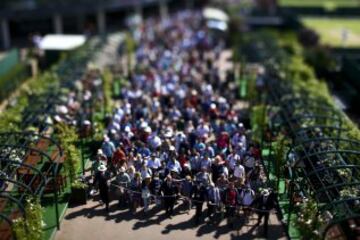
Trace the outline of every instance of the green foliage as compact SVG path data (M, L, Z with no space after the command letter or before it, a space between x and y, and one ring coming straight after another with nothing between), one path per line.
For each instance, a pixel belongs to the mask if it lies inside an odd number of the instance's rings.
M253 134L253 139L256 141L261 142L263 131L264 133L265 128L268 123L268 121L266 113L266 105L257 105L252 107L250 117L251 115L251 120L250 118Z
M75 180L71 185L72 188L79 189L86 189L87 187L88 186L84 183L78 180Z
M1 76L0 77L0 101L4 100L5 99L30 76L27 66L21 63L19 63L13 67L5 74Z
M313 70L310 66L306 64L304 60L301 56L295 56L297 55L290 57L290 62L282 68L284 69L287 77L287 79L291 79L294 83L299 84L310 81L316 79L315 74Z
M93 139L96 141L101 141L103 140L105 127L103 122L100 121L96 122L95 120L94 126L95 130Z
M295 224L299 230L300 234L301 232L302 239L307 239L318 240L322 239L321 230L324 226L325 222L324 220L319 213L319 211L315 200L311 199L306 201L305 201L300 208L299 217L296 219Z
M21 113L28 104L28 100L27 96L20 96L14 101L12 106L8 106L3 112L0 116L0 130L3 131L16 131L21 130L19 126L21 122L22 118L21 117Z
M274 152L275 164L275 168L276 172L275 175L280 177L281 171L280 171L283 166L285 165L286 161L286 156L288 149L289 144L290 144L289 140L285 135L281 134L279 134L274 145Z
M113 76L112 72L109 69L105 69L103 72L102 76L103 82L103 89L104 103L104 107L105 113L111 113L112 109L112 99L113 81Z
M251 102L256 102L256 101L258 97L258 92L256 88L256 74L249 74L247 78L247 100L249 100Z
M127 33L125 39L126 52L127 56L128 68L130 71L132 64L132 55L135 51L136 45L134 38L132 37L130 33Z
M13 99L8 100L10 103L5 110L1 113L0 118L0 129L3 131L16 131L21 130L19 126L22 120L21 114L26 107L28 107L29 99L37 96L37 95L49 90L51 86L59 80L56 74L51 72L47 72L36 78L30 79L23 87L23 88L19 90L18 96Z
M63 152L65 156L65 160L64 165L66 171L67 171L70 181L70 183L72 183L76 180L77 171L80 161L81 156L79 151L75 145L75 144L78 140L78 135L75 128L71 126L67 125L63 123L60 123L56 125L56 129L57 137L59 140L63 149Z
M60 123L56 125L57 134L57 138L59 139L62 144L66 145L74 143L77 141L78 141L78 135L76 131L75 127L70 126L64 123Z
M25 217L21 217L15 220L14 221L12 227L14 233L17 240L41 240L43 235L42 226L42 208L39 199L30 197L26 200L25 209Z
M345 128L349 129L348 130L348 131L344 133L346 137L350 138L351 139L359 140L360 142L360 131L357 125L353 122L347 117L346 118L344 122Z

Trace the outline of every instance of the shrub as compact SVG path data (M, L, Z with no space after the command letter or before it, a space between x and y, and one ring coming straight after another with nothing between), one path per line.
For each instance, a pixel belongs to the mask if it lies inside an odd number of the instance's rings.
M266 105L257 105L253 107L252 106L251 113L251 120L250 118L253 134L253 139L258 142L261 142L263 132L265 131L265 128L268 122L268 120L266 114Z
M311 199L312 200L306 200L302 205L300 209L299 216L300 217L296 218L295 224L301 234L302 239L309 239L318 240L322 239L321 231L320 231L324 226L325 222L319 213L319 211L316 203L315 200Z
M41 240L43 235L42 226L42 208L39 199L30 197L26 200L25 209L25 217L21 217L15 220L14 221L12 227L14 233L17 240Z
M77 171L80 161L80 153L75 144L78 140L78 136L75 127L69 126L63 123L60 123L56 125L56 129L57 137L59 140L63 149L63 152L65 156L65 160L64 165L66 171L67 171L70 181L70 183L72 183L76 180Z

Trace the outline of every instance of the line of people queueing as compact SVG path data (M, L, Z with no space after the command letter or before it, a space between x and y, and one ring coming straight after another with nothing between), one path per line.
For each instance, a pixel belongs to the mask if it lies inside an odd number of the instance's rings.
M136 68L129 80L129 86L122 88L121 103L115 110L109 122L102 146L93 165L94 179L99 188L101 198L108 210L109 200L109 191L117 196L120 206L127 205L133 212L142 204L144 212L148 211L151 204L164 207L167 215L171 217L177 201L180 197L188 210L195 206L195 223L201 223L203 204L207 202L207 215L211 223L218 224L222 217L218 218L217 214L225 211L229 226L233 227L237 209L241 209L246 220L255 208L258 215L258 223L265 217L265 235L267 231L269 212L275 206L275 195L266 187L264 174L260 166L261 150L257 144L251 140L251 134L240 120L245 118L241 110L236 107L235 93L227 90L230 83L235 81L232 71L224 73L218 61L225 46L225 41L208 29L206 23L199 12L184 12L172 15L169 19L162 21L152 18L147 20L135 35L137 40L136 59Z

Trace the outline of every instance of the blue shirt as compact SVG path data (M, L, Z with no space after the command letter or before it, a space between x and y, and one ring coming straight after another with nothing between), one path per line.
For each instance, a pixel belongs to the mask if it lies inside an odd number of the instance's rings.
M115 152L115 147L113 143L114 142L108 141L107 142L103 142L102 146L101 148L106 157L112 157L114 150Z

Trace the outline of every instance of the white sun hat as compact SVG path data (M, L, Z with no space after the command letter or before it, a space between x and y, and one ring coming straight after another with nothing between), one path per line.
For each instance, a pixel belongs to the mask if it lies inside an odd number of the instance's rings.
M100 164L98 168L96 169L101 172L105 172L107 169L107 167L105 165L101 164Z

